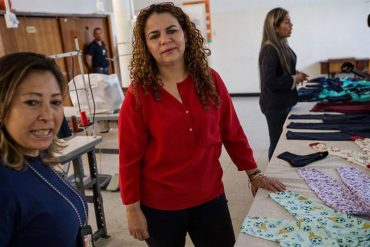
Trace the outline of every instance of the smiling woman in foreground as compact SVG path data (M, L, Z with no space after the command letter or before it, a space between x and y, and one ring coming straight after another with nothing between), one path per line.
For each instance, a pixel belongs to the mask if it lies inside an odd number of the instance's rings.
M86 237L79 234L80 230L86 227L87 219L87 206L84 198L62 178L52 169L54 154L62 149L63 145L56 137L63 119L63 108L62 103L65 90L64 78L55 62L51 59L39 54L24 52L6 55L0 59L0 246L11 247L51 247L81 246Z

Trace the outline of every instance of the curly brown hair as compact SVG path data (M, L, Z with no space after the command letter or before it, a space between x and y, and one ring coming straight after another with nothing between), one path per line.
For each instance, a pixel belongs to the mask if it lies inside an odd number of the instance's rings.
M160 96L160 87L164 86L158 78L159 71L155 60L147 47L145 33L145 27L147 19L153 14L168 13L176 18L184 32L186 41L185 47L184 58L185 65L196 85L196 90L204 108L208 109L211 104L216 107L222 102L217 92L208 66L207 57L211 53L210 50L204 47L204 39L199 31L194 24L181 8L176 6L172 3L161 3L157 4L153 4L139 12L133 32L133 41L132 39L133 51L132 58L129 66L131 78L135 94L139 85L143 87L144 93L147 94L149 90L152 92L154 99L158 101Z

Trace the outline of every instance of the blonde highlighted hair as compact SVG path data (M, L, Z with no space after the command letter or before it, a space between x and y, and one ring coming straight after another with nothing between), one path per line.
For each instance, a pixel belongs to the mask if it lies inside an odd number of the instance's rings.
M293 74L290 68L291 52L288 43L287 38L281 38L277 35L276 28L278 28L284 19L288 15L288 11L282 8L275 8L267 13L264 23L263 32L263 36L261 44L261 50L264 45L270 45L274 46L278 54L280 62L284 71L289 74Z
M54 60L43 55L30 52L19 52L6 55L0 58L0 157L2 165L3 165L16 170L20 170L24 168L25 164L24 154L25 154L20 146L8 133L4 124L5 120L8 118L12 101L20 84L32 73L36 73L51 72L56 79L63 96L65 95L65 90L66 86L63 75ZM52 164L56 153L61 151L61 149L65 146L63 142L56 137L45 151L45 152L42 158L44 162Z

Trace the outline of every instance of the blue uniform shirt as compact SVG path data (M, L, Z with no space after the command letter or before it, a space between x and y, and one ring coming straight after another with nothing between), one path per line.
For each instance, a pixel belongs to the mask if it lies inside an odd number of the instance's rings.
M78 246L77 241L80 225L77 215L69 203L68 203L38 176L29 168L19 171L12 170L0 164L0 246L25 247L73 247ZM86 221L83 206L77 195L70 190L50 168L43 164L39 158L27 158L28 162L75 205L84 224ZM86 209L87 211L87 206L84 198L82 195Z
M95 68L97 67L106 68L109 66L109 61L105 58L107 58L107 50L105 45L103 41L101 46L95 41L94 41L90 43L87 50L87 54L92 56L92 67Z

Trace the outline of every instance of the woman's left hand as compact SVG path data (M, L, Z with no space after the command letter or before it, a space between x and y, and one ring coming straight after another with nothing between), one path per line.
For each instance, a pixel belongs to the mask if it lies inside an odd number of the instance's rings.
M267 176L263 176L256 179L251 182L251 190L254 197L256 193L259 188L267 189L268 190L275 193L276 192L281 192L285 190L286 188L286 186L278 180Z

